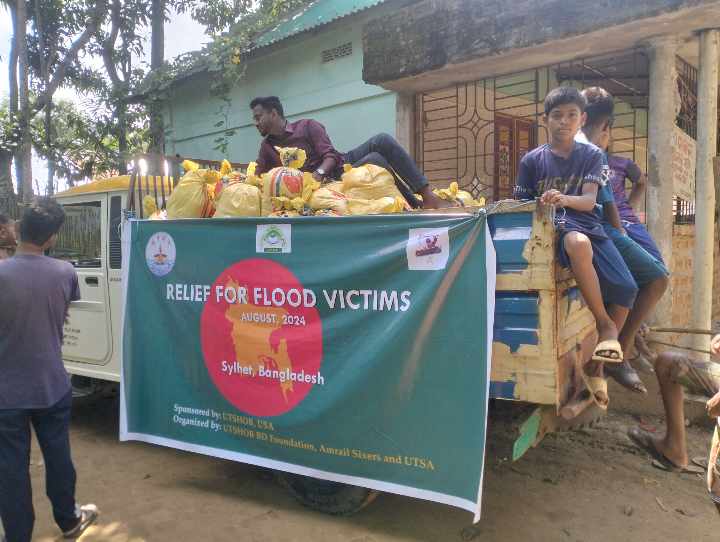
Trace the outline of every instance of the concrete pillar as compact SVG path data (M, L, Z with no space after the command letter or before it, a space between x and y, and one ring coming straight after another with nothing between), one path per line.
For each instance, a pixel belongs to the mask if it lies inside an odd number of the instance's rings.
M648 228L670 269L672 262L673 206L672 136L680 103L677 88L676 55L678 44L677 38L673 36L664 36L649 40L648 51L650 60L649 79L648 152L648 179L646 215ZM653 324L669 326L672 320L672 293L670 287L657 306L654 314L650 319Z
M399 92L396 96L396 138L401 145L407 150L410 155L414 157L414 150L415 134L414 130L415 120L415 95L412 93Z
M715 191L713 165L713 160L717 153L718 83L718 72L720 60L720 32L716 29L702 30L699 35L699 67L697 107L696 177L695 181L696 201L695 240L693 256L693 283L691 327L705 329L710 329L712 316L714 246L715 214ZM695 348L707 349L709 345L709 336L694 336L694 343Z

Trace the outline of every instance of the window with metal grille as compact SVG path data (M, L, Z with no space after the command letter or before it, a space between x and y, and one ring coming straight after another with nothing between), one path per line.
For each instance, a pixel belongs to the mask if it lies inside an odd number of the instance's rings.
M337 47L329 49L322 51L322 62L325 63L331 62L340 58L348 56L351 56L353 51L352 46L352 42L348 42Z
M112 196L110 200L109 229L108 244L109 242L109 265L111 269L121 269L122 254L120 228L122 207L121 206L121 196Z
M682 199L683 198L676 197L673 201L673 208L674 224L695 224L695 202Z
M600 86L607 89L615 98L615 117L611 153L633 159L643 170L647 170L648 59L642 49L632 49L607 55L585 57L515 73L457 84L443 89L417 94L415 128L415 157L430 182L440 187L454 181L474 195L497 200L511 197L521 158L531 149L546 142L548 137L541 120L544 111L543 102L548 91L559 85L571 85L581 89L592 86Z

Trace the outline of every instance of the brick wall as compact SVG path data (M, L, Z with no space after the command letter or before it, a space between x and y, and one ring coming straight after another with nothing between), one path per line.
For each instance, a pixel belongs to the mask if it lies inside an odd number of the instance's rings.
M694 232L694 225L674 225L673 230L673 255L671 268L672 292L673 301L672 306L672 325L678 327L685 327L689 325L691 312ZM716 227L714 263L714 282L712 294L713 298L713 322L720 320L720 227Z

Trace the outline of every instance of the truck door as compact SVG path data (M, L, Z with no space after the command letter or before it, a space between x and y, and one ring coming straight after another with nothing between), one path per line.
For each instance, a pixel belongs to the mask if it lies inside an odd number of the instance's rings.
M108 297L108 239L108 215L106 194L94 194L63 199L60 202L66 211L66 219L58 237L58 242L50 255L71 262L75 268L78 276L81 296L81 300L71 305L68 320L64 327L63 359L70 361L99 365L107 363L112 355L112 343L110 333L110 319Z

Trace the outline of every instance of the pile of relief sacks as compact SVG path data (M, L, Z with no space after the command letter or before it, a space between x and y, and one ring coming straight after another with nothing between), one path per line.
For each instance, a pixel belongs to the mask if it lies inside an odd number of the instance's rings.
M306 160L305 150L296 148L277 148L283 165L259 176L255 174L256 163L251 163L246 172L234 171L227 160L223 161L220 171L199 168L198 164L187 160L182 164L185 174L174 189L167 203L167 211L158 211L153 197L147 195L143 202L145 215L153 219L250 217L263 216L295 217L300 216L334 216L397 213L412 210L395 185L393 175L383 168L369 164L355 168L345 165L341 180L320 184L309 173L300 171ZM460 190L454 181L449 188L434 190L438 196L465 206L483 206L484 200L477 201L467 192Z

